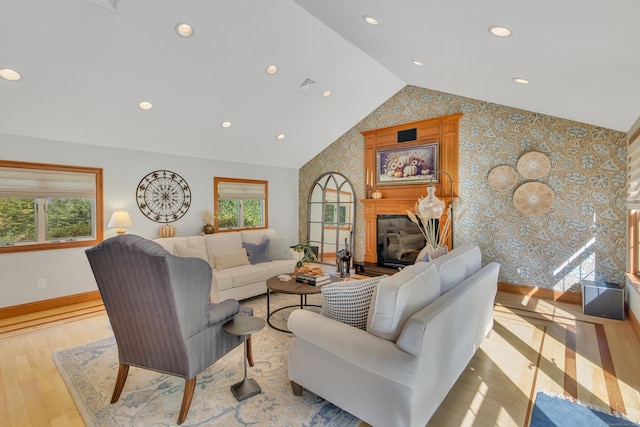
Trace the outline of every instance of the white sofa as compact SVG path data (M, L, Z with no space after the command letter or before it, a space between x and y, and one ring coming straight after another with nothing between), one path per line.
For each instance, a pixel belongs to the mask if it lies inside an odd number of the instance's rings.
M430 262L419 262L394 275L380 280L373 294L369 309L366 331L307 310L296 310L288 318L288 327L296 335L289 354L289 377L294 393L299 395L304 387L373 426L391 426L424 427L465 368L493 326L493 308L497 287L499 265L492 262L482 268L479 247L464 245Z
M219 302L229 298L239 300L266 293L266 280L274 276L293 272L299 254L289 248L290 242L286 236L277 236L276 230L271 228L217 233L200 236L161 238L154 240L175 256L180 256L202 258L210 264L213 274L210 296L210 302ZM272 253L276 248L283 249L276 254L270 253L272 261L250 264L249 257L242 259L243 243L258 245L262 244L266 238L270 239L270 249ZM233 254L239 255L229 257Z

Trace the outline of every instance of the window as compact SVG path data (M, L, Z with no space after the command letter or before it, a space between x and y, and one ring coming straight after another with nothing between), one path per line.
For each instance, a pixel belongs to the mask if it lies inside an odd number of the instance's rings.
M93 246L103 239L102 194L102 169L81 167L6 161L0 161L0 253L88 246Z
M268 224L267 218L268 206L268 181L214 177L214 204L216 217L215 224L217 231L232 230L251 228L267 228Z
M351 192L340 191L339 193L335 190L327 188L325 192L325 201L324 205L325 211L325 223L326 227L331 228L340 227L344 229L349 229L351 221L347 221L351 200Z
M340 250L346 248L350 251L354 251L352 247L355 229L355 193L351 184L346 177L338 173L327 173L319 177L314 184L309 195L308 204L307 230L308 244L318 248L317 256L319 262L336 263L336 253Z
M628 257L628 272L636 275L640 275L640 176L640 131L636 131L634 135L629 139L628 154L628 177L627 205L629 214L628 227L628 248L629 252Z

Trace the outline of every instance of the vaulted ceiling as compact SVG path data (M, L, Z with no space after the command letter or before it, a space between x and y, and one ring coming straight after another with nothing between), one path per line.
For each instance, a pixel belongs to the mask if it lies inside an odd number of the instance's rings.
M640 55L636 54L640 40L640 2L633 0L539 0L535 2L487 1L365 0L4 0L0 1L0 69L9 68L21 73L20 81L0 80L0 133L291 168L300 167L407 84L428 88L624 131L640 116ZM491 35L487 28L496 25L508 27L513 33L504 39ZM185 38L175 32L177 23L190 23L194 34ZM142 100L152 103L150 111L138 108ZM379 25L365 23L364 15L378 19ZM279 70L271 76L265 69L276 64ZM513 78L526 78L530 84L515 84Z

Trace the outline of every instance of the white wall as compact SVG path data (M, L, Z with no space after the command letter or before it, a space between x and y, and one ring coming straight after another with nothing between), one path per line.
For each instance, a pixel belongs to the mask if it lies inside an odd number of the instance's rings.
M103 168L105 226L114 210L123 209L130 213L134 225L126 231L151 239L159 237L158 230L161 225L146 218L138 209L135 198L137 185L144 176L152 171L165 169L173 171L182 176L191 187L192 205L184 217L171 225L176 226L178 236L199 234L204 224L199 213L206 208L213 210L213 176L269 180L269 226L276 229L280 235L290 235L294 244L298 233L298 170L236 163L93 146L34 138L0 134L0 159L8 160L71 165ZM76 248L9 254L0 254L0 308L96 290L96 285L84 253L84 248ZM37 290L36 283L38 279L46 279L46 288ZM115 229L105 229L105 238L115 236Z

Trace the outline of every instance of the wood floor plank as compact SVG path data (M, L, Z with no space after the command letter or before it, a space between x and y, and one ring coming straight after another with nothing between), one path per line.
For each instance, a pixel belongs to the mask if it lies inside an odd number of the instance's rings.
M594 324L600 356L601 365L601 369L603 373L610 409L615 412L626 414L626 410L616 375L616 371L611 354L604 326L601 324Z
M576 327L572 325L568 325L566 328L565 349L564 380L563 379L564 389L564 393L567 395L577 399L578 391L576 357Z

